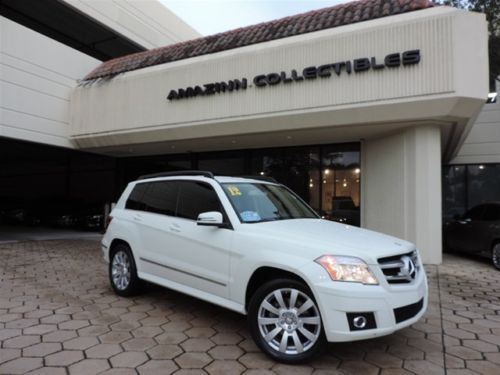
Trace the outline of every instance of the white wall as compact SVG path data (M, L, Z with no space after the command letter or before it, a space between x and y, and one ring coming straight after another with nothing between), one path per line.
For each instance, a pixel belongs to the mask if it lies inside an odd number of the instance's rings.
M363 227L393 235L416 243L426 264L441 264L441 138L439 125L429 125L411 128L383 138L368 140L362 144L362 168L363 172L362 185L363 200L362 209Z
M500 163L500 96L495 103L485 104L476 121L456 157L451 162L451 164L469 164L492 163ZM500 85L497 85L497 93L500 88Z
M107 26L140 45L148 49L159 47L199 37L200 34L163 5L159 0L62 0L78 10Z
M69 140L69 99L71 90L75 87L77 79L81 78L101 62L9 20L0 16L0 136L9 137L67 147L74 147Z

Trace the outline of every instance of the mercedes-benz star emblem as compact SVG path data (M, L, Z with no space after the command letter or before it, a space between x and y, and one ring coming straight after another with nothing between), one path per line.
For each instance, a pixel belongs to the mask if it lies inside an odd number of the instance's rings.
M411 281L414 277L415 269L415 265L413 261L410 257L405 255L405 256L401 257L401 261L403 262L403 266L400 269L400 275Z

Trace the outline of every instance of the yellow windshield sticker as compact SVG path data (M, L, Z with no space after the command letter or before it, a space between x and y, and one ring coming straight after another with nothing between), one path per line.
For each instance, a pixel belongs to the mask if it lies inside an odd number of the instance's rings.
M234 196L241 196L242 194L238 187L236 186L228 186L228 190L231 195Z

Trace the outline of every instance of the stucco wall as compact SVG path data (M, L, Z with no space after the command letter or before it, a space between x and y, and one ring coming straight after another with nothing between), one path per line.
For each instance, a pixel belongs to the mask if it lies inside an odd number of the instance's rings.
M451 164L469 164L492 163L500 163L500 98L497 99L496 103L485 104L471 130L456 157L452 160ZM500 88L500 85L497 85L497 93Z
M9 20L0 16L0 136L4 136L42 143L68 147L74 147L69 138L69 99L71 90L76 86L76 81L101 62Z
M178 42L195 38L200 36L200 34L163 5L159 0L62 0L75 8L137 43L148 49L159 47Z
M362 149L362 168L363 172L362 187L363 202L362 207L362 223L364 227L399 237L415 243L420 251L424 262L430 264L441 264L441 177L440 166L441 154L440 129L438 124L411 128L389 136L364 142Z

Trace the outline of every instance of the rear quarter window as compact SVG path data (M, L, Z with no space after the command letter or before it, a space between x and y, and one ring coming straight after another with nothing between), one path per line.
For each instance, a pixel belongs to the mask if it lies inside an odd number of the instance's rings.
M147 188L147 184L145 183L140 183L142 184L137 184L135 185L126 202L125 208L127 209L136 210L144 210L145 208L144 204L142 200L145 192Z

